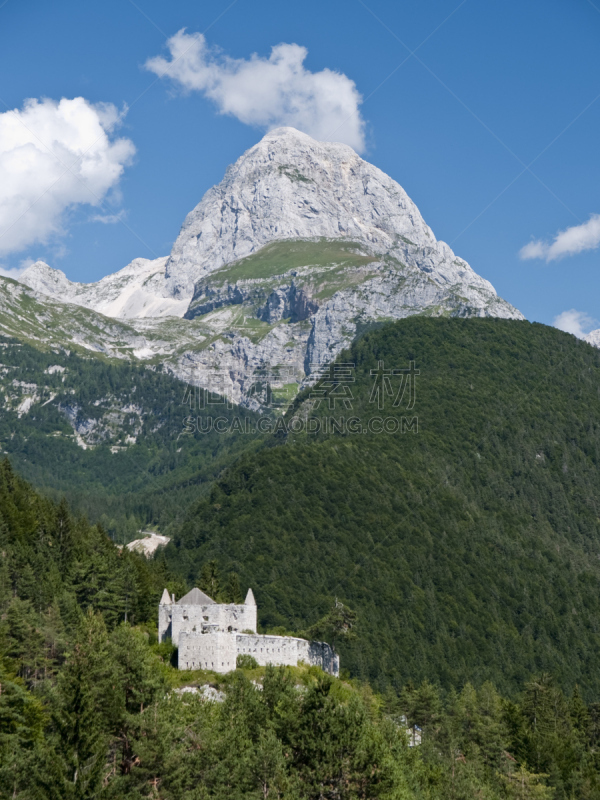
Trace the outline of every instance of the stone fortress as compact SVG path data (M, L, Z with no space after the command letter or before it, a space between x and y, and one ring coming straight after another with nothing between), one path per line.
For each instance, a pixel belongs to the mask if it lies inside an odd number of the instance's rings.
M244 604L221 604L216 602L198 588L194 588L178 601L165 588L159 606L159 642L169 638L178 649L178 666L179 670L207 669L222 673L236 669L237 655L251 655L260 666L295 666L302 662L320 667L325 671L335 676L339 676L339 657L327 643L309 641L301 638L275 635L262 635L257 633L257 608L252 589L248 590Z

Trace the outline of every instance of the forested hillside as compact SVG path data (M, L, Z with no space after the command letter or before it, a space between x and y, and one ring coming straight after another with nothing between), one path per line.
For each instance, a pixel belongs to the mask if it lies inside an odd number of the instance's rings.
M5 337L0 337L0 386L4 399L0 416L0 446L19 473L55 498L66 496L74 508L101 522L116 540L122 542L134 538L142 525L159 525L164 531L224 467L233 461L241 448L252 447L253 434L240 437L205 428L203 434L183 424L187 416L201 422L209 416L238 417L241 425L254 421L255 414L212 402L220 399L199 390L193 390L170 375L135 364L110 361L97 357L87 358L61 350L43 352Z
M348 373L356 382L346 383L342 366L335 379L311 391L324 401L310 411L308 390L289 418L354 418L355 433L275 433L271 447L242 457L195 507L167 552L169 563L190 581L198 578L203 562L215 558L224 573L232 569L255 588L262 626L301 630L324 615L337 597L359 614L356 642L341 644L342 666L384 690L427 679L447 687L490 680L510 695L536 672L549 671L567 692L578 683L588 699L600 693L600 482L600 352L557 329L520 321L412 318L366 334L338 362L357 365ZM419 371L413 409L408 390L395 407L401 375L392 375L386 390L380 371L407 369L411 360ZM405 433L370 432L369 419L391 419L387 429L418 416L418 431L405 424ZM354 407L339 401L329 410L329 397L334 391Z
M547 674L526 683L511 701L502 698L490 683L443 692L427 682L380 696L358 680L336 680L314 668L254 668L250 663L227 675L174 670L172 646L156 642L155 616L159 594L164 585L178 595L185 590L160 558L151 562L114 546L103 531L72 515L65 503L55 504L35 492L3 461L0 472L0 799L7 800L108 800L151 798L155 800L258 800L271 797L293 800L457 800L486 799L597 800L600 796L598 749L600 738L600 704L584 702L578 689L566 696Z

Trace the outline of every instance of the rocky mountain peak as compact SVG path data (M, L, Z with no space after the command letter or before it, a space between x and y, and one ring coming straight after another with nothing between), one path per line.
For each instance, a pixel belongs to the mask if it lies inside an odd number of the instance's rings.
M378 253L388 252L400 243L439 249L439 257L451 253L446 245L438 244L416 207L399 184L377 168L362 159L348 146L340 143L320 142L292 128L279 128L270 132L229 167L222 182L208 191L198 205L187 217L165 268L170 293L180 296L190 294L195 282L222 265L247 256L273 241L323 238L359 241Z
M22 272L19 279L20 282L39 292L52 296L60 296L64 291L69 289L73 284L61 270L50 267L45 261L38 260Z

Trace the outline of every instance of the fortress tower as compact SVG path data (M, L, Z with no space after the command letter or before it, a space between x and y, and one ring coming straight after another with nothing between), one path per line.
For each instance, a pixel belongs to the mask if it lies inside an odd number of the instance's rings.
M252 589L248 590L244 604L219 604L199 589L194 588L178 601L165 588L159 606L159 641L170 639L178 649L178 669L209 669L218 672L226 672L236 669L237 655L250 655L261 665L283 665L296 666L301 662L318 666L333 675L339 675L339 657L326 642L310 642L302 638L257 634L257 608Z

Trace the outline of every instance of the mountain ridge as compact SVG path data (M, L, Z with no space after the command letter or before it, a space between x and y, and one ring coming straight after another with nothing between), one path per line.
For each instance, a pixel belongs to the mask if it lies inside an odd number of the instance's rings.
M266 382L278 391L293 386L297 392L320 367L332 361L364 327L417 314L433 316L492 316L522 320L523 315L496 294L494 288L434 235L402 187L345 145L319 142L289 127L273 130L228 168L222 181L208 191L185 220L169 256L153 260L136 259L124 269L93 284L76 284L40 261L21 274L21 283L57 301L77 305L109 318L126 342L135 340L135 347L112 346L112 356L144 359L153 364L161 363L177 377L228 396L234 402L258 410L268 405L260 388ZM186 330L184 319L194 322L197 328ZM79 335L77 345L85 346L85 335ZM98 325L90 318L90 329Z

